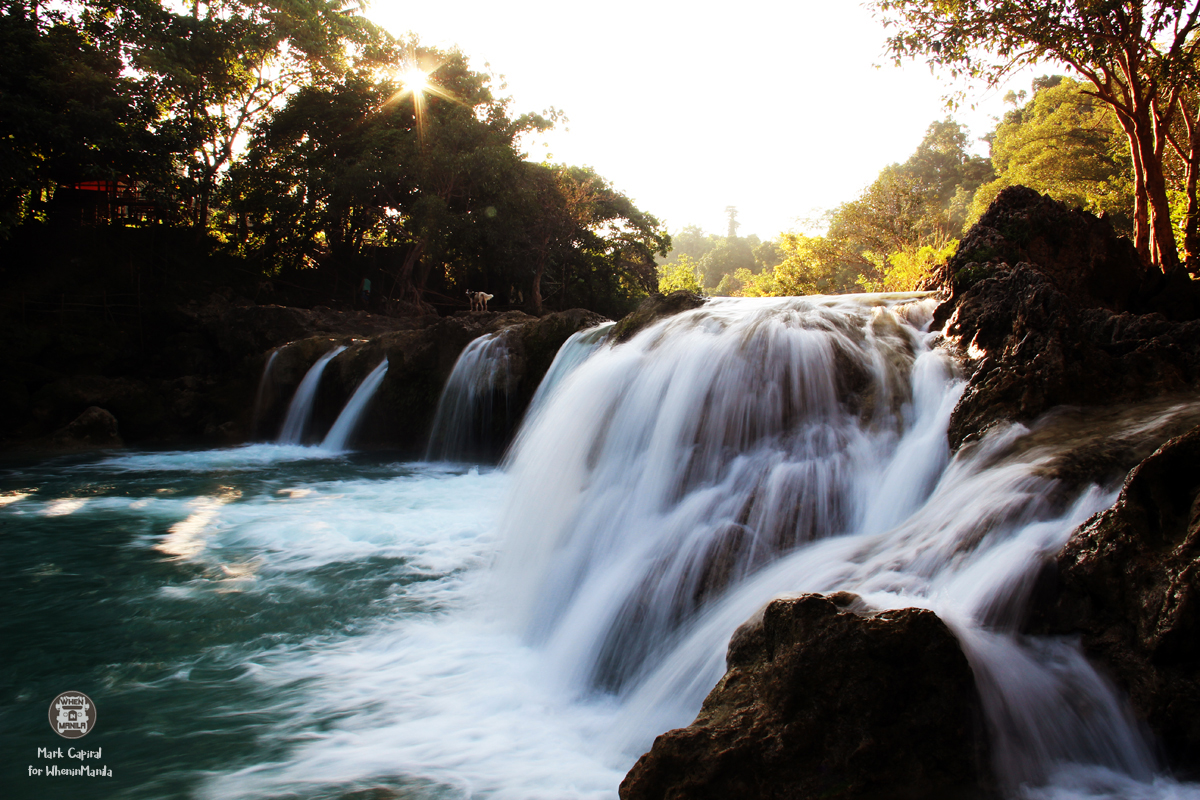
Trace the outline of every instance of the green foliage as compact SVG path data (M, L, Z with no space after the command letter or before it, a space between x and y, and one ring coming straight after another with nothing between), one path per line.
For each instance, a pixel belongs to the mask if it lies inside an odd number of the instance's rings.
M395 39L338 0L229 0L168 5L154 0L68 0L49 12L31 0L0 1L0 233L53 212L44 202L64 183L102 179L157 197L165 213L155 221L192 226L196 242L223 242L225 254L250 261L264 272L311 284L300 272L320 272L328 292L348 298L368 271L378 287L374 296L428 312L427 293L485 290L536 309L580 304L617 314L657 287L654 259L668 250L670 239L658 223L591 169L526 162L519 146L521 135L553 126L559 113L510 115L507 100L493 96L489 77L471 70L464 57ZM394 76L414 65L431 74L430 87L414 94ZM88 202L104 201L104 193L91 192Z
M906 249L890 254L876 263L881 278L874 280L866 276L859 276L858 283L868 292L904 292L917 290L921 283L930 276L937 267L944 265L957 249L959 242L955 238L939 248L927 244L916 249Z
M1106 213L1120 231L1132 232L1133 206L1133 172L1127 139L1111 106L1099 101L1079 82L1060 76L1035 81L1035 93L1028 103L1009 112L997 127L991 140L992 161L997 177L979 189L970 208L970 221L976 221L1004 187L1023 185L1095 214Z
M887 45L895 59L920 58L958 78L980 79L994 85L1017 68L1051 60L1068 66L1088 82L1091 95L1113 108L1128 144L1133 171L1133 240L1142 258L1169 273L1180 265L1168 189L1171 153L1189 163L1185 172L1194 177L1200 169L1200 125L1195 125L1200 105L1192 95L1200 77L1196 47L1200 37L1200 3L1195 0L1152 0L1148 2L1095 2L1091 0L996 0L987 3L934 0L874 0L871 7L893 31ZM1200 249L1200 231L1193 227L1186 232L1189 269L1200 273L1200 252L1193 257L1192 243ZM1183 181L1192 213L1198 208L1196 180ZM1185 136L1167 136L1174 126L1187 128Z
M680 290L684 290L699 293L703 292L700 280L700 265L687 255L680 255L677 261L665 263L658 266L658 291L665 294Z
M299 87L347 72L350 52L358 52L360 65L375 58L391 58L385 33L366 19L343 11L341 4L324 0L297 3L290 0L212 0L175 6L147 0L77 0L81 28L141 75L141 91L161 116L156 127L159 135L174 146L182 179L181 190L194 200L194 221L201 229L207 227L209 208L223 170L234 160L239 139Z
M740 269L753 269L756 265L753 247L748 239L737 237L726 237L716 242L714 246L699 259L702 285L708 288L716 288L725 275L731 275Z
M912 156L905 163L888 166L858 200L845 204L835 211L829 230L830 237L843 243L843 247L860 255L867 252L884 253L915 251L926 245L940 248L950 239L961 235L966 218L967 198L972 197L979 186L992 176L988 159L972 156L966 151L967 135L960 125L948 119L930 125L925 137Z

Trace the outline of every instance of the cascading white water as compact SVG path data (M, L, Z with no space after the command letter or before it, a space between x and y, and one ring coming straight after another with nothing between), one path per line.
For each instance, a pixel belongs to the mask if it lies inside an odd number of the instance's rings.
M272 368L282 348L276 348L270 354L265 365L256 394L251 426L252 435L257 435L258 427L267 391L271 385Z
M585 696L613 692L621 708L607 741L614 751L641 753L657 733L688 723L724 669L725 646L734 630L773 597L789 593L852 590L877 609L916 606L934 609L956 630L975 671L989 721L998 770L1010 788L1041 786L1045 796L1102 796L1107 787L1151 778L1157 765L1121 698L1069 642L1021 637L1015 632L1034 576L1083 519L1112 502L1114 493L1091 489L1066 506L1051 499L1054 482L1043 476L1053 450L1009 446L1026 431L1016 426L950 458L945 431L962 386L951 359L922 332L934 302L910 297L857 297L714 301L658 323L619 347L602 348L564 378L540 411L521 431L509 464L513 487L491 594L496 612L544 656L566 690Z
M277 443L282 444L301 444L313 410L314 399L324 370L331 360L347 348L344 346L338 346L318 359L305 375L292 398Z
M431 461L469 461L494 455L513 420L506 419L505 431L497 431L495 414L498 407L509 414L509 400L515 387L509 367L510 355L504 332L482 335L469 343L457 360L439 400L427 450L427 459Z
M215 799L392 795L417 798L486 797L495 800L614 800L622 777L661 731L688 724L722 672L729 636L775 595L854 590L876 609L918 605L935 610L957 632L977 677L996 763L1013 800L1176 800L1200 797L1200 789L1163 777L1122 700L1068 641L1022 637L1019 624L1037 575L1081 519L1112 502L1114 492L1055 483L1059 466L1076 464L1081 434L1108 448L1119 429L1140 443L1200 418L1194 405L1183 416L1165 405L1114 412L1101 426L1083 412L1001 430L949 456L946 425L963 386L951 361L922 330L933 303L920 297L861 297L722 300L658 323L621 345L598 347L582 364L567 370L568 347L505 468L338 458L318 447L255 446L206 452L136 453L0 476L5 555L26 600L16 605L17 650L38 653L45 605L94 632L111 629L113 609L136 609L126 636L88 675L102 693L95 701L163 711L121 732L131 797L177 794ZM34 656L27 673L80 686L76 662L108 642L73 638L72 658ZM112 604L69 602L75 572L114 587ZM24 703L31 723L18 749L34 748L46 701L33 697ZM92 548L116 543L138 555L117 571ZM162 737L199 743L179 753L161 751ZM148 664L143 653L174 642Z
M615 323L608 322L577 332L569 337L560 348L532 398L523 425L529 425L553 392L565 377L577 368L604 343Z
M363 413L385 376L388 368L388 361L386 358L372 370L357 388L322 442L322 449L334 451L343 451L361 419Z

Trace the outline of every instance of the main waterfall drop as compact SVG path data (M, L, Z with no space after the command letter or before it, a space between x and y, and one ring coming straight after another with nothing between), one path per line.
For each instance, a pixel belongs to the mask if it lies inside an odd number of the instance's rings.
M952 359L924 332L935 301L909 296L710 300L704 307L660 321L620 346L602 347L566 376L520 434L508 464L513 484L489 604L510 628L541 653L565 690L581 697L613 695L622 710L605 743L634 756L666 729L686 725L723 672L726 646L734 630L776 595L851 590L874 609L917 607L934 609L956 631L980 684L1001 779L1006 786L1051 785L1070 793L1084 770L1090 785L1150 779L1157 765L1122 699L1070 643L1017 636L1033 575L1080 522L1112 501L1114 494L1093 488L1065 501L1046 469L1058 454L1052 447L1012 447L1027 430L1002 431L951 459L946 437L947 422L963 387Z

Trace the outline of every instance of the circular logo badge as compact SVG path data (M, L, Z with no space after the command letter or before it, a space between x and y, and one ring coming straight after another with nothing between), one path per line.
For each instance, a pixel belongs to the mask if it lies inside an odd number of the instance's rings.
M51 704L49 711L50 726L62 737L73 739L82 737L91 731L95 725L97 717L95 705L88 696L79 692L70 691L58 695Z

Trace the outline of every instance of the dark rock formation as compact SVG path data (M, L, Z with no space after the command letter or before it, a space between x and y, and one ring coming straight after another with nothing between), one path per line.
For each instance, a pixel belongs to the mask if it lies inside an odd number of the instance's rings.
M731 640L727 658L728 671L707 698L696 720L689 727L664 733L630 771L619 789L622 800L761 798L877 798L881 800L987 797L988 770L977 730L981 713L970 667L953 634L931 611L912 609L866 614L848 610L858 604L856 596L842 593L831 598L812 595L770 602L760 618L743 625Z
M1095 406L1137 401L1200 386L1200 322L1195 321L1200 295L1185 277L1182 285L1143 268L1129 242L1116 236L1106 222L1017 186L1004 190L983 218L966 236L943 276L951 297L936 310L933 324L953 339L972 376L953 417L948 435L955 448L1001 419L1029 421L1060 405Z
M606 321L602 316L579 308L537 318L517 312L467 314L426 320L425 326L387 332L367 339L319 336L286 345L279 353L270 375L271 390L255 427L260 433L277 431L292 395L308 368L324 353L341 343L348 350L328 364L314 411L314 429L327 430L359 384L384 358L389 362L388 371L363 419L362 428L371 432L367 445L395 448L414 454L423 452L441 393L459 355L472 340L489 333L503 334L509 350L509 384L515 388L512 395L500 401L508 404L494 415L498 425L497 438L506 442L559 348L571 334Z
M68 425L54 434L53 439L56 446L66 449L121 447L123 443L119 435L117 422L114 416L106 410L92 405Z
M1200 773L1200 427L1169 441L1129 474L1116 505L1091 519L1074 533L1039 593L1047 599L1036 610L1030 627L1034 633L1081 635L1084 649L1093 660L1105 666L1127 692L1135 708L1157 734L1174 762L1195 774Z
M666 295L655 293L641 303L636 310L622 318L614 327L610 336L611 340L614 344L627 341L642 330L663 318L702 306L707 299L698 294L684 290L680 290Z
M947 266L947 276L956 296L978 282L1003 271L1006 265L1034 263L1053 286L1081 307L1103 307L1115 312L1144 311L1145 295L1158 287L1151 273L1142 265L1132 244L1116 234L1108 222L1053 200L1023 186L1005 188L977 223L963 238L956 253Z
M356 311L257 305L216 292L204 303L186 303L178 308L146 307L133 327L122 322L118 331L97 326L92 337L81 336L70 326L19 327L10 378L0 389L0 437L6 444L56 448L65 444L55 435L91 405L105 409L117 420L125 442L189 445L230 444L275 436L295 387L315 360L339 343L361 352L330 367L331 384L324 388L317 410L320 422L330 423L360 380L386 353L393 359L381 398L392 398L377 412L389 433L378 444L420 450L446 377L464 346L478 335L520 325L521 368L529 375L518 400L526 403L562 341L576 329L603 321L600 316L576 309L538 319L518 312L464 313L455 317L392 317ZM263 368L273 349L282 347L268 379L259 390Z

